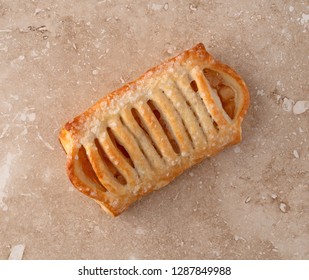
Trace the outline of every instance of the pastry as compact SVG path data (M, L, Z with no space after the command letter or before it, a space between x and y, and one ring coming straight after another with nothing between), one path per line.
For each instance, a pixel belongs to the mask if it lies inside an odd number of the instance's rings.
M193 165L207 157L213 156L227 146L238 143L241 139L241 124L249 105L249 95L246 85L239 75L231 68L214 59L206 50L202 43L149 70L139 78L104 97L86 111L69 122L62 128L59 138L67 154L67 173L71 181L76 188L99 203L104 210L113 216L119 215L132 203L143 196L168 184L177 176Z

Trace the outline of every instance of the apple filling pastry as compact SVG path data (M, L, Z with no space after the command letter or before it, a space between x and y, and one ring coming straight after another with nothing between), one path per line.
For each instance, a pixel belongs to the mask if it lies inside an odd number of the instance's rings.
M215 60L206 50L203 44L199 44L156 67L149 70L141 77L104 97L86 111L69 122L62 128L59 138L67 154L67 172L71 181L76 188L99 203L104 210L113 216L119 215L132 203L143 196L168 184L177 176L193 165L208 157L213 156L227 146L238 143L241 139L241 124L249 105L249 93L243 80L233 69Z

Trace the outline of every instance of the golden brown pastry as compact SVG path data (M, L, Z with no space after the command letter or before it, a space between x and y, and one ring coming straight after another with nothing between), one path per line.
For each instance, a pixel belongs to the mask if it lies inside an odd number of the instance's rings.
M205 49L204 44L198 44L193 48L151 69L138 79L107 95L85 112L66 124L61 131L59 138L67 154L67 173L74 186L80 191L98 202L104 210L114 216L120 215L128 206L141 197L168 184L177 176L196 163L221 151L224 147L237 143L241 140L241 124L249 104L249 95L246 85L239 75L229 67L215 60Z

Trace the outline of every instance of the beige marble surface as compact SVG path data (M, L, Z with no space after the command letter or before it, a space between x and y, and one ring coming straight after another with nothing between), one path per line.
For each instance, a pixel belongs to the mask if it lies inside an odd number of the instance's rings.
M19 244L25 245L23 259L246 259L309 259L309 111L301 112L305 104L296 102L309 100L308 87L309 67L308 63L309 1L248 1L244 0L222 1L83 1L63 0L31 1L1 0L0 5L0 252L0 259L7 259L13 247ZM57 140L60 127L110 91L137 77L149 68L199 42L203 42L214 56L233 67L243 76L250 90L252 103L243 125L243 142L196 166L175 180L172 184L134 204L127 212L114 219L102 212L97 204L74 189L65 174L65 155Z

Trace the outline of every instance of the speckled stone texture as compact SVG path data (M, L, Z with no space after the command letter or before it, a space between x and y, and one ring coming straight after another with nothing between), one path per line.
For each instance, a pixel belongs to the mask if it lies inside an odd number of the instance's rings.
M0 233L0 259L8 259L13 245L25 245L23 259L309 259L309 112L305 101L309 101L308 88L309 69L308 65L309 1L250 1L244 0L222 1L83 1L63 0L31 1L1 0L0 5ZM165 59L193 46L202 41L213 56L236 69L247 83L251 94L251 106L243 125L243 142L224 151L215 157L204 161L185 173L168 186L142 199L120 216L114 219L105 214L96 203L74 189L65 173L65 154L57 139L60 128L68 120L85 110L104 95L139 76Z

